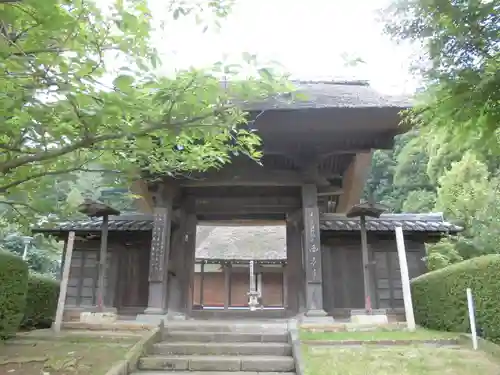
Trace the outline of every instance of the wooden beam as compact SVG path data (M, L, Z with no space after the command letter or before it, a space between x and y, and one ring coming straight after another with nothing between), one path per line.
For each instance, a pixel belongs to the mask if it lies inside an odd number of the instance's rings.
M285 220L238 220L226 220L222 221L218 220L200 220L197 225L204 226L224 226L228 227L255 226L268 226L285 225Z
M381 139L361 142L357 145L352 145L347 142L337 142L329 140L312 139L308 139L307 142L293 142L292 140L279 143L277 142L271 144L264 139L264 144L263 148L264 154L293 154L305 149L310 151L312 148L317 155L323 154L336 155L365 153L372 149L391 149L394 145L393 137L397 134L388 134L386 139ZM355 138L360 136L353 135L352 137Z
M355 204L359 203L364 187L367 175L370 168L372 157L372 152L361 153L356 155L344 175L343 182L343 193L339 198L339 202L337 208L337 213L345 213Z
M200 221L207 222L226 222L230 224L245 223L252 221L258 222L259 221L270 221L279 222L283 220L286 216L287 212L283 212L265 213L260 212L258 213L212 213L198 214L197 216Z
M202 174L196 174L190 179L177 180L180 185L186 187L221 186L236 186L240 185L251 186L302 186L304 178L302 174L296 171L278 170L267 169L264 167L259 167L256 163L256 167L237 168L233 166L228 166L218 171L213 171ZM324 185L324 180L321 178L320 184Z
M338 187L328 186L322 186L317 188L318 192L317 195L320 196L333 196L342 195L344 192L344 190Z
M299 198L285 197L243 197L241 198L202 198L196 199L196 213L200 215L209 214L215 215L220 214L232 214L236 215L255 214L268 214L285 213L300 208L301 204Z
M143 180L135 180L131 185L130 189L132 193L138 196L134 203L137 208L139 212L147 214L153 214L154 205L151 193L149 191L147 183Z

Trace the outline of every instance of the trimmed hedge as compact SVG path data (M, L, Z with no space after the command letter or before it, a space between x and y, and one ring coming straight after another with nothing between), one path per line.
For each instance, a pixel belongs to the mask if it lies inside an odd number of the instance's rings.
M29 274L26 302L26 307L22 326L26 328L46 328L50 327L56 313L59 291L59 282L53 279L43 276L35 274Z
M481 336L495 342L500 342L500 255L494 254L479 257L464 261L420 276L412 280L411 284L414 309L417 324L432 329L459 332L470 332L466 293L466 288L471 288L473 294L475 306L476 324Z
M14 335L18 329L23 317L26 302L26 298L28 275L28 265L20 257L8 252L0 251L0 339L6 339Z

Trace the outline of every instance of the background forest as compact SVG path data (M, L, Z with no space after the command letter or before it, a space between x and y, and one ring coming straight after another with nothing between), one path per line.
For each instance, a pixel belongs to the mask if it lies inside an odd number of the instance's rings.
M480 255L498 252L498 244L500 240L500 212L499 208L500 198L498 194L500 170L498 157L487 156L481 153L459 148L444 136L415 129L407 133L397 136L393 150L378 150L374 152L371 169L365 188L365 196L388 206L392 212L424 213L429 212L443 212L446 220L454 222L466 228L460 236L447 238L428 248L428 264L431 269L440 268L454 262Z

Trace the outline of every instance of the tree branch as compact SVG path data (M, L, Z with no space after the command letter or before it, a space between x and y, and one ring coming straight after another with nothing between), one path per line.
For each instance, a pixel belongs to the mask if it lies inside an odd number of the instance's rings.
M15 206L22 206L27 208L35 212L40 213L42 213L40 211L36 209L32 206L25 202L17 201L4 200L0 200L0 204L2 204L10 206L20 214L22 215L16 208Z
M117 170L107 170L83 168L86 165L94 160L88 160L78 166L69 168L52 171L46 171L33 174L25 178L14 181L0 187L0 193L5 193L10 189L17 186L22 184L33 180L39 178L46 176L53 176L58 175L65 174L77 171L98 173L122 173Z
M7 151L16 152L22 152L22 150L20 148L14 147L4 143L0 143L0 149L2 149Z
M172 123L166 126L162 123L155 124L135 132L120 132L105 134L98 136L85 138L63 147L49 151L37 153L33 155L29 155L11 160L7 161L0 165L0 173L5 174L18 167L35 162L39 162L54 159L80 149L87 149L98 143L101 143L106 141L115 140L127 137L140 137L165 127L180 128L222 113L223 109L222 107L221 109L202 116L197 116L190 119Z

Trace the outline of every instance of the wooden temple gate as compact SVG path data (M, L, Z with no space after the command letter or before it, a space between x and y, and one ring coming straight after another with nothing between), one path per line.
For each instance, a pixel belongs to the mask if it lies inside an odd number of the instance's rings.
M193 175L188 178L165 178L160 182L143 184L137 188L144 198L144 210L155 214L150 260L148 307L144 314L163 314L170 311L191 315L193 308L196 223L207 221L263 221L278 220L286 222L287 263L285 281L288 291L286 305L288 314L304 313L309 317L326 317L323 302L323 278L320 231L320 212L345 212L354 204L359 202L367 171L370 165L372 149L392 147L394 136L399 132L400 110L406 107L408 103L394 102L377 94L364 83L305 82L300 84L311 100L285 104L281 102L260 104L254 108L248 107L250 124L257 130L263 141L263 157L260 164L245 157L235 157L230 164L221 169Z
M298 86L310 99L297 101L272 98L264 103L248 106L250 126L257 131L263 142L261 164L242 156L234 157L231 163L220 169L191 175L187 178L165 177L154 182L138 181L133 187L134 192L143 197L138 203L141 213L154 216L147 277L148 300L144 315L148 317L163 316L167 313L192 316L198 292L194 281L196 237L197 224L207 222L257 223L279 221L286 223L286 266L284 270L284 306L288 315L302 313L306 316L321 318L327 315L324 304L324 273L320 227L320 214L324 212L344 213L354 204L359 202L370 163L372 149L392 149L394 136L399 133L400 111L408 107L408 102L380 96L364 82L299 82Z

